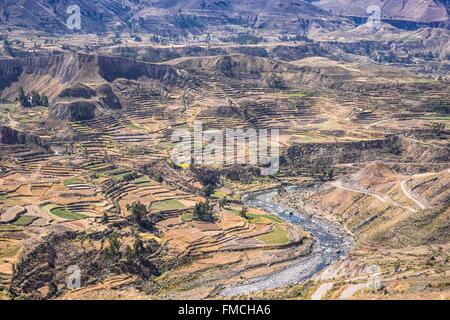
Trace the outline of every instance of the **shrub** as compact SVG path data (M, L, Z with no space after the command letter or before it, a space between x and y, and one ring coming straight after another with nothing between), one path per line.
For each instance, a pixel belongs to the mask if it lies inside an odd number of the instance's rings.
M226 196L222 198L219 203L219 208L224 209L226 206L228 202L228 201Z
M140 224L141 221L143 216L147 215L149 212L148 208L145 205L138 201L132 203L132 205L127 204L126 208L131 214L130 219L134 222L138 224Z
M248 208L245 206L243 206L240 212L240 216L245 219L248 219Z
M440 136L444 133L445 129L445 124L443 123L434 123L430 125L430 133L436 136Z
M211 205L209 200L205 200L207 201L203 203L196 203L193 213L193 218L198 220L203 221L209 222L214 221L213 210L213 206Z
M330 159L320 158L314 162L313 166L311 169L311 176L314 177L318 174L320 179L325 181L328 180L332 180L334 177L334 170L330 162Z
M205 197L209 198L214 192L214 187L210 184L209 184L203 188L203 192L205 196Z
M27 107L25 108L31 107L30 99L25 93L23 87L20 87L19 90L18 100L22 107Z
M388 152L395 155L400 155L402 151L401 152L401 148L398 142L394 142L396 143L392 143L389 147Z

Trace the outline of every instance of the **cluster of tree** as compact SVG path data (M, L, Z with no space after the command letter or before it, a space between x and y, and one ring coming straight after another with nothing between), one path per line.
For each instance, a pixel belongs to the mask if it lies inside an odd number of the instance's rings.
M245 206L243 206L240 212L240 216L245 219L248 219L248 208Z
M445 132L446 126L444 123L434 123L430 125L429 130L431 134L438 137L442 135Z
M400 56L396 55L393 51L390 51L386 53L384 52L379 52L374 56L374 60L381 63L395 63L408 64L412 64L413 62L413 56L410 54L406 56Z
M219 208L221 209L225 209L228 203L228 200L226 196L224 196L219 202Z
M395 142L389 145L388 152L395 155L400 155L402 152L401 147L398 141Z
M196 203L196 204L193 211L193 217L194 219L206 222L210 222L214 221L214 216L213 212L214 206L211 204L209 200L205 200L207 201L205 202Z
M279 76L273 73L267 78L267 80L266 81L269 88L278 89L282 90L287 88L287 86L284 80Z
M203 188L203 192L205 196L205 197L210 198L212 194L213 194L215 189L213 185L209 184L207 185Z
M47 295L49 298L54 297L58 292L58 288L55 282L54 281L50 281L48 284L48 288Z
M47 96L43 95L42 96L37 92L33 90L30 94L26 94L22 86L21 88L20 86L19 91L18 100L22 107L26 107L27 108L32 107L43 106L48 107L49 105L49 100Z
M143 243L139 236L136 236L134 240L133 245L132 247L128 245L127 245L125 250L125 254L124 254L127 261L130 262L140 257L141 255L145 250L144 244Z
M150 38L150 42L154 43L158 43L162 44L167 42L167 40L160 36L156 35L152 35Z
M264 41L264 38L250 33L239 33L238 35L226 37L221 39L223 42L229 42L236 43L241 45L252 44L258 44Z
M334 176L334 170L329 159L321 158L316 160L311 168L310 172L312 177L320 176L319 177L322 181L332 180Z
M164 181L164 177L162 173L156 173L153 177L154 180L160 183L162 183Z
M107 241L108 239L109 246L104 249L103 252L105 256L110 258L117 257L121 255L120 250L122 244L118 237L116 233L112 233L108 238Z
M198 22L198 19L196 15L193 16L179 15L175 18L175 25L180 28L182 29L199 28L203 27L203 26L199 20Z
M8 39L4 39L3 42L3 47L5 52L11 56L14 57L14 50L12 44Z
M139 236L135 236L135 238L132 246L127 245L124 252L121 252L122 243L116 233L112 233L107 239L108 245L104 250L103 248L103 253L106 258L113 259L117 259L126 258L127 262L131 262L136 259L140 257L146 250L143 242Z
M206 186L210 185L214 187L220 184L221 171L215 169L199 168L194 165L191 168L192 173L194 174L196 178L200 181L202 185Z
M313 42L307 36L303 35L298 35L292 36L284 35L279 37L279 40L283 42L301 41L306 42Z
M131 204L127 204L126 208L130 214L129 219L132 222L142 227L150 227L150 223L149 222L146 218L146 216L150 214L151 210L150 211L150 206L148 207L139 201L136 201Z
M138 53L136 49L131 47L126 46L124 47L120 47L118 50L120 51L120 55L121 57L134 60L138 58Z
M443 116L450 114L450 105L447 103L441 100L435 100L428 103L428 109L432 112L438 113L439 114Z

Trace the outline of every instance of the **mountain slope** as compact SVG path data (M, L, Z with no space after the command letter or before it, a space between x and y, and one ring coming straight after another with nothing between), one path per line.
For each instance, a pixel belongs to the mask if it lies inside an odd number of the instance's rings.
M220 10L229 12L233 11L237 13L272 13L295 14L324 15L330 15L329 13L305 1L297 0L285 1L281 0L202 0L158 0L154 2L155 7L168 9L197 10Z
M81 8L82 22L82 28L91 31L106 31L106 27L118 22L128 20L131 16L132 9L136 8L142 1L136 1L125 4L123 0L100 0L96 1L82 0L74 0L69 2L58 0L3 0L0 6L0 23L5 25L23 27L33 29L51 31L57 33L63 33L69 31L66 26L66 22L70 15L67 12L67 8L71 5L77 5Z
M383 19L402 20L409 20L419 22L425 22L448 21L449 17L449 5L448 1L423 0L406 0L402 1L394 0L361 0L357 1L347 0L322 0L313 2L316 6L334 13L349 16L354 16L363 17L368 16L366 9L372 5L378 5L381 9L381 14Z
M199 30L205 31L212 27L223 25L238 25L272 29L277 23L287 30L306 28L303 19L320 20L331 16L330 13L311 4L306 1L296 0L285 1L281 0L173 0L136 0L132 1L114 0L101 0L97 1L81 0L74 0L69 3L62 0L4 0L0 5L0 24L57 33L64 33L69 32L65 24L70 15L66 12L69 5L78 5L81 9L82 32L100 32L111 31L119 25L124 28L162 34L180 34L185 29L193 29L188 32L195 33ZM283 20L271 21L272 16L290 17L288 22ZM342 18L334 17L337 22L342 21Z

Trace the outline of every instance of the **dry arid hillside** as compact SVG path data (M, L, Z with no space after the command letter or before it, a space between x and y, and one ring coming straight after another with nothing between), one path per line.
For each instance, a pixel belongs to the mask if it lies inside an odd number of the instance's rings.
M372 5L378 5L381 9L381 14L383 18L394 20L409 20L419 22L426 22L435 21L444 22L449 20L449 4L444 1L438 1L430 0L424 1L414 0L398 1L394 0L382 1L379 0L375 1L359 1L339 0L335 1L325 0L315 1L314 4L333 13L337 13L348 16L355 16L364 17L367 13L366 9Z

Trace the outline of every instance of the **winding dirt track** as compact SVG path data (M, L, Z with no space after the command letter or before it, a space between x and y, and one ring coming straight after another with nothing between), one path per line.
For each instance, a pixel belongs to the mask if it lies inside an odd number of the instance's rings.
M323 284L312 294L311 299L312 300L322 300L322 299L326 294L329 290L333 288L334 284L335 283L332 282Z
M365 189L353 187L354 186L343 185L342 181L338 180L338 181L332 183L333 186L346 190L358 193L360 193L372 196L383 202L393 206L400 207L401 207L408 210L412 212L417 212L417 210L408 206L403 205L398 202L393 200L388 196L380 193L376 193Z
M422 202L418 199L414 197L407 185L407 181L409 180L403 180L400 184L402 192L418 206L423 210L428 206Z

